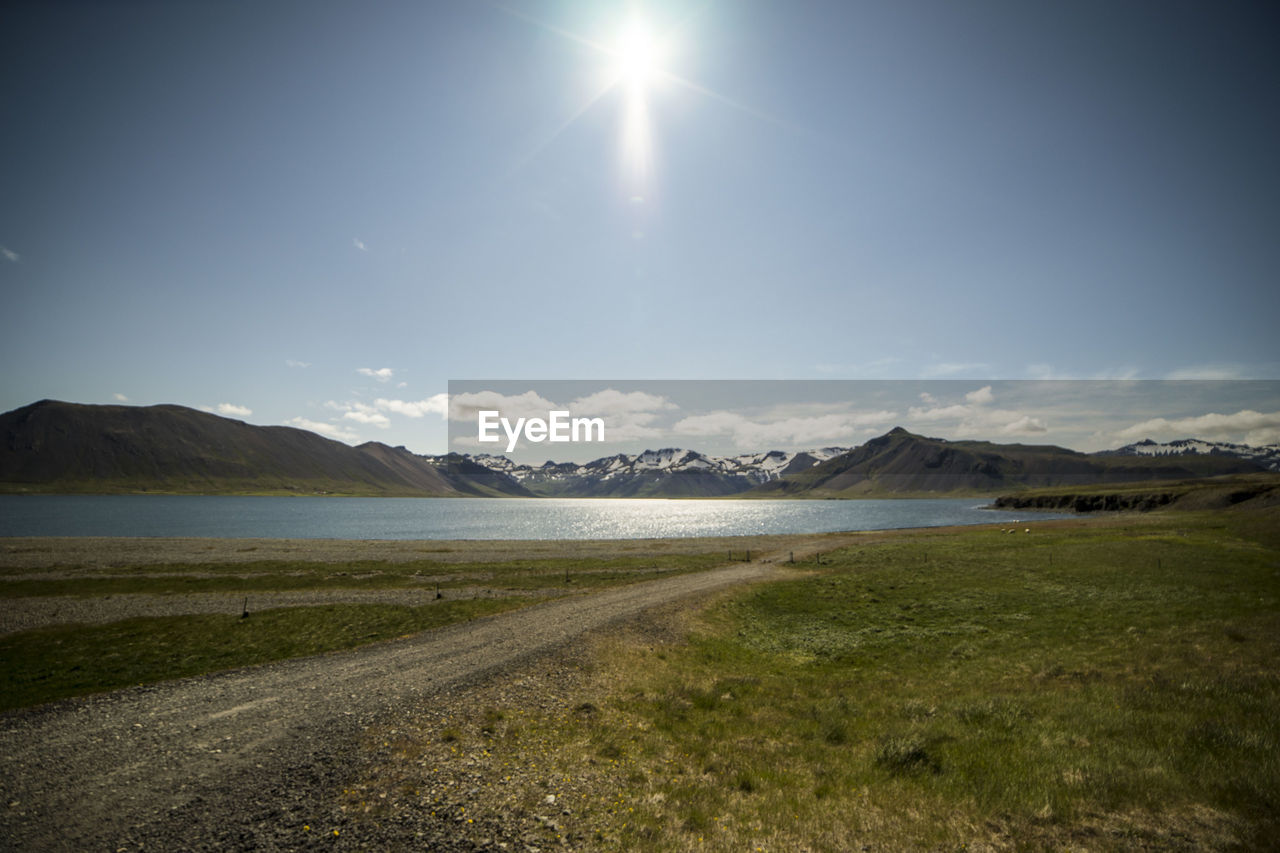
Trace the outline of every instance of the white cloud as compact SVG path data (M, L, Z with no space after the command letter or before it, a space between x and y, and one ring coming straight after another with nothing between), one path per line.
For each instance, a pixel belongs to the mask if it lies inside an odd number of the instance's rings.
M286 366L290 368L306 368L312 365L311 363L292 359L286 359Z
M569 407L575 416L603 417L622 414L648 413L679 408L664 397L643 392L621 392L610 388L574 400Z
M374 405L377 409L407 416L413 418L419 418L429 414L437 414L444 418L448 415L449 407L449 401L447 393L440 393L423 400L411 402L401 400L380 398L375 400Z
M14 263L18 263L21 257L18 253L4 246L0 246L0 254L8 261Z
M119 402L128 402L129 398L125 395L117 392L112 395L115 400Z
M491 391L472 392L453 395L449 400L449 420L476 423L480 410L495 410L501 412L502 416L512 420L521 417L546 417L549 411L562 408L531 390L519 395L505 395Z
M407 401L395 399L378 398L371 404L359 401L338 402L333 400L327 401L324 406L339 413L341 419L388 429L391 423L388 413L402 415L412 418L420 418L428 414L437 414L444 418L448 410L448 394L441 393L420 401Z
M303 417L296 417L286 421L287 424L319 434L329 438L349 443L358 440L359 436L352 431L344 429L339 425L323 422L314 421Z
M1000 428L1000 432L1007 435L1047 433L1048 427L1041 419L1025 415L1007 424Z
M728 435L745 426L749 427L753 425L751 421L739 413L722 410L708 414L685 417L672 426L673 431L686 435L703 436Z
M890 411L834 413L807 417L790 417L767 421L757 421L733 411L718 411L702 415L689 416L679 421L672 427L672 432L690 436L729 436L736 446L756 450L814 446L833 443L852 444L857 433L869 426L886 427L897 415Z
M252 411L250 408L230 403L223 402L218 404L214 410L219 414L227 416L247 417L251 415Z
M963 404L953 404L948 406L934 406L929 408L921 407L913 407L909 409L908 416L912 421L935 422L950 420L958 420L970 417L977 412L977 407Z
M353 245L359 250L363 252L367 252L368 250L366 244L358 238L353 238Z
M1252 430L1245 434L1244 438L1242 443L1252 446L1275 445L1280 443L1280 427Z
M965 398L969 403L977 405L984 405L993 402L994 398L991 385L988 385L966 394Z
M1239 442L1252 445L1268 444L1280 442L1280 412L1261 413L1253 410L1242 410L1232 414L1208 413L1203 415L1176 419L1156 418L1144 421L1118 431L1115 436L1124 440L1139 440L1147 438L1155 440L1173 440L1185 438Z
M390 380L394 373L393 369L388 367L378 369L366 368L358 368L357 373L373 378L380 382L386 382Z
M566 408L576 417L599 417L605 420L608 438L612 441L628 441L662 437L663 431L652 426L661 412L678 409L676 405L664 397L643 392L622 392L610 388L573 400Z
M350 420L361 424L370 425L385 429L391 425L388 418L374 407L364 403L354 402L348 404L341 417L346 420Z
M927 405L908 409L908 422L912 424L936 424L948 429L949 437L989 439L993 434L1010 435L1028 435L1048 432L1048 426L1043 419L1024 412L990 407L995 400L992 386L988 385L964 394L965 403L942 404L934 395L922 394L921 398Z

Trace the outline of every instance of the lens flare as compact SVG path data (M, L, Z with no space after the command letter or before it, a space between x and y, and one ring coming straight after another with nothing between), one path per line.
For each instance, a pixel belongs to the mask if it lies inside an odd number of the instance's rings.
M653 135L648 104L649 90L660 71L660 51L648 28L642 20L633 17L624 28L618 39L615 54L617 58L616 76L624 98L621 137L621 158L626 192L633 197L642 197L648 193L652 167Z

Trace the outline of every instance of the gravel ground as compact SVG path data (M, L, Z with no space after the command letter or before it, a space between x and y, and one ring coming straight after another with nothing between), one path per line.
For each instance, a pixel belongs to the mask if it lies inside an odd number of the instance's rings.
M822 536L769 536L650 540L469 540L445 541L61 537L38 538L20 537L0 539L0 575L6 580L59 580L111 576L137 577L136 568L180 564L179 576L199 576L193 566L218 566L208 574L225 577L226 568L253 562L282 560L326 564L372 561L399 563L424 559L445 564L561 558L587 559L725 552L738 560L748 552L786 555L786 548L805 553L820 545L828 549L848 533ZM119 594L33 596L5 599L0 606L0 635L60 624L101 624L130 618L219 613L239 614L245 605L245 593ZM341 589L261 592L250 594L247 606L251 612L280 607L312 606L339 603L383 603L419 606L436 602L436 591L425 577L422 589L371 590ZM443 600L479 597L552 597L564 590L507 590L479 579L475 586L442 588Z
M780 573L773 565L759 561L574 596L400 640L352 650L62 702L0 716L0 848L8 850L184 850L421 849L443 851L490 849L526 850L520 826L491 825L483 835L459 832L454 823L412 811L382 822L356 821L344 808L341 792L358 783L369 762L368 733L394 728L398 720L454 714L475 704L475 691L518 682L531 703L577 667L574 641L591 631L610 630L650 609ZM832 538L814 539L825 549Z

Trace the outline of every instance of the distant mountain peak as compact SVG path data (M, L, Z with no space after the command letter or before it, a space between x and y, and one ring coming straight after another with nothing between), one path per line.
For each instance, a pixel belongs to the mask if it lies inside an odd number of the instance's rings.
M1280 445L1267 445L1255 446L1217 441L1209 441L1192 438L1180 439L1162 443L1147 439L1109 451L1104 451L1102 455L1154 457L1201 456L1215 456L1232 458L1251 462L1271 471L1280 471Z
M507 474L536 493L554 496L638 497L651 496L716 496L740 493L756 486L808 468L846 452L848 448L832 447L795 452L776 450L730 457L720 457L685 448L665 447L658 449L647 449L635 454L620 453L581 463L546 463L540 466L518 464L502 455L480 455L473 458L476 462Z
M476 465L480 478L457 472L435 460L374 441L354 447L297 427L260 426L179 405L81 404L45 400L0 415L0 491L225 493L249 492L435 496L471 494L529 494L517 483Z

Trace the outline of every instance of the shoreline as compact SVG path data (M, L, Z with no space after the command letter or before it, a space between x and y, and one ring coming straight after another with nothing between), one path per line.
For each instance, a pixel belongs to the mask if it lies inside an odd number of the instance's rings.
M604 540L381 540L160 537L0 537L0 584L36 581L103 583L149 577L239 576L248 578L266 573L307 571L306 567L345 573L359 563L361 572L425 562L434 567L422 580L423 587L237 590L197 592L134 592L123 589L108 592L5 596L6 612L0 622L0 636L37 628L76 623L102 624L128 618L190 614L239 613L242 606L255 610L345 604L405 604L418 607L461 598L527 597L531 602L569 592L570 588L524 590L493 581L484 565L565 560L606 562L620 558L661 558L714 554L722 567L745 563L786 565L793 559L798 563L841 549L899 538L938 537L986 529L997 535L1010 527L1008 520L991 524L729 537ZM1106 523L1096 516L1035 520L1036 531ZM443 590L431 580L435 572L460 572L472 582ZM1020 518L1018 528L1033 522Z
M706 553L719 550L760 552L760 556L784 549L834 548L886 536L931 535L1025 522L1029 519L997 519L975 524L891 528L823 532L702 537L667 537L624 539L334 539L239 537L25 536L0 538L0 571L74 565L89 569L170 563L244 563L279 560L325 563L360 559L395 563L427 560L445 563L527 559L550 559L564 556L609 558L634 555ZM1037 525L1074 526L1125 517L1121 514L1107 513L1036 519Z

